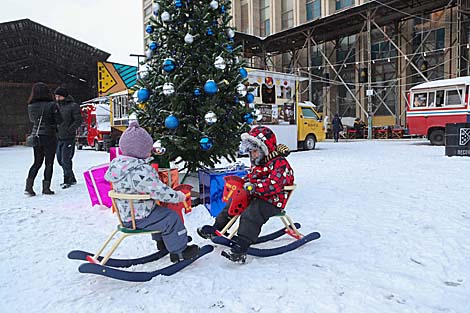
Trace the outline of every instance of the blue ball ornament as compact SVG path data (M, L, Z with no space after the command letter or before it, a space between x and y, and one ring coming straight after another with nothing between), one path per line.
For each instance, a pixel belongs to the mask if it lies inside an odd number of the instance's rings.
M233 47L231 45L227 44L226 46L226 50L231 53L232 51L233 53Z
M244 119L247 124L252 124L254 122L254 118L253 115L254 114L248 113L244 115Z
M242 79L244 79L248 77L248 73L246 69L244 68L240 68L239 71L239 73Z
M137 97L139 102L145 102L149 99L150 95L150 91L149 90L145 88L141 88L137 93Z
M208 95L213 95L218 92L218 87L217 83L213 80L209 80L205 83L204 88L205 93L210 94Z
M145 30L147 30L145 31L149 34L152 34L154 31L154 27L151 25L147 25Z
M247 102L249 103L253 103L255 99L254 95L252 93L248 93L246 97Z
M208 28L207 31L207 35L211 36L214 35L214 34L211 28Z
M165 59L162 66L164 71L168 73L174 71L176 67L176 65L173 59L169 58Z
M155 42L153 41L149 43L149 49L153 51L157 50L158 46L159 45Z
M194 96L199 97L202 93L200 89L199 88L195 88L193 92Z
M177 117L173 115L169 115L165 120L165 127L167 127L169 129L176 129L179 125L179 121Z
M175 7L177 8L181 8L183 5L181 0L175 0L174 3Z
M200 148L204 151L208 151L209 150L213 147L213 143L212 139L206 136L205 136L200 139L199 144Z
M226 12L225 7L223 4L220 9L220 13L223 14Z

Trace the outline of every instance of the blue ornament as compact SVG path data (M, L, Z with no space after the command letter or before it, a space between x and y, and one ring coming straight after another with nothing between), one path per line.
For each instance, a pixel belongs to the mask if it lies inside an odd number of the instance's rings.
M244 68L240 68L239 71L239 73L242 79L243 79L247 78L248 74L247 70Z
M207 31L207 35L212 36L214 34L211 28L208 28Z
M195 88L193 92L194 96L198 97L199 96L202 94L201 90L199 88Z
M206 151L210 150L213 146L213 141L209 137L205 136L200 139L199 144L200 148L204 151Z
M226 46L226 50L229 52L233 52L233 47L231 45L227 44Z
M164 71L168 73L169 73L175 70L176 66L176 65L173 59L169 58L168 58L166 59L165 59L162 66Z
M235 103L239 103L240 102L239 98L235 96L234 99L234 101Z
M145 102L149 99L150 95L150 91L149 90L145 88L141 88L137 93L137 97L139 102Z
M154 51L157 50L158 46L159 45L155 42L153 41L149 43L149 46L150 50Z
M169 115L165 120L165 127L167 127L169 129L176 129L179 125L179 121L177 117L173 115Z
M181 0L175 0L174 3L175 7L177 8L181 8L183 5Z
M223 4L220 9L220 13L223 14L226 12L225 7Z
M152 34L154 31L154 27L151 25L147 25L145 30L147 30L145 31L149 34Z
M218 87L217 83L213 80L209 80L205 83L204 88L205 93L210 94L208 95L213 95L218 92Z
M248 113L244 115L244 119L247 124L252 124L254 122L254 118L252 114L250 113Z
M248 93L246 97L248 103L253 103L255 99L254 95L252 93Z

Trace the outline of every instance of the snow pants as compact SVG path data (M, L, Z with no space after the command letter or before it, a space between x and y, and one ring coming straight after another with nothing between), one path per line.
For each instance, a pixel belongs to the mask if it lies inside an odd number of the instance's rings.
M165 207L156 205L150 214L145 218L136 221L136 228L144 230L157 230L162 233L152 234L152 240L163 240L167 249L171 253L180 253L186 248L188 239L186 228L176 212ZM131 222L124 223L124 227L132 227Z
M252 244L257 241L262 227L269 219L271 217L281 212L281 210L275 206L264 200L257 198L253 198L247 208L241 213L238 232L238 236ZM220 230L227 224L231 217L228 213L229 205L227 205L216 218L216 221L214 227Z

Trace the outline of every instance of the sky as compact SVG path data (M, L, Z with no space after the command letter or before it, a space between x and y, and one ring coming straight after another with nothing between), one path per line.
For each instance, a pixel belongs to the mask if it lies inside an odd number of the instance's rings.
M137 58L128 56L131 54L143 54L142 0L67 0L63 1L53 0L1 0L0 23L27 18L38 23L111 54L108 61L132 65L137 65Z

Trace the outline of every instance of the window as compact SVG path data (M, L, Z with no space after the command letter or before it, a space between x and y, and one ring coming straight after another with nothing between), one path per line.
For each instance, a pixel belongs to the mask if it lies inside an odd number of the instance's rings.
M460 105L462 105L463 101L462 97L463 93L462 89L454 89L452 90L446 90L445 106Z
M302 107L302 114L304 118L313 118L318 120L319 118L312 109L308 108Z
M444 103L444 90L437 90L436 93L436 107L442 107Z
M306 6L306 10L307 20L308 21L321 17L321 1L319 0L307 0Z
M354 4L354 0L336 0L336 10L339 10L353 5Z
M414 95L413 107L419 108L426 107L427 105L427 93L425 92L423 93L418 93Z
M281 25L282 29L286 29L292 27L293 27L293 1L291 0L282 0L281 5Z
M249 19L248 2L246 1L242 1L241 10L241 32L248 33L249 31Z
M269 0L260 0L260 36L264 37L269 35L270 33L270 7Z

